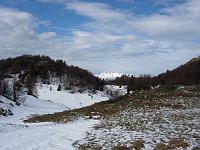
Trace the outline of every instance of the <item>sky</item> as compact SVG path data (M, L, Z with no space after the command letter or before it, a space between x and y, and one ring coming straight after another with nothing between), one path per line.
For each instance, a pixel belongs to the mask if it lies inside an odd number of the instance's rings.
M65 60L67 64L81 67L88 70L94 74L99 74L103 72L116 72L135 75L146 74L155 75L173 69L195 57L200 56L200 0L86 0L0 0L0 59L14 57L26 54L37 55L47 55L55 59L61 59Z

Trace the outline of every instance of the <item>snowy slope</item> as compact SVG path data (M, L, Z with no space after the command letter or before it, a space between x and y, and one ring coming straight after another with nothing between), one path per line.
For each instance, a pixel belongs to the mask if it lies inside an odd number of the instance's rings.
M15 105L15 103L1 96L0 95L0 99L4 101L4 103L0 104L0 106L3 105L5 106L3 107L7 107L12 111L13 115L7 117L1 116L0 117L0 123L23 123L23 120L27 118L29 116L37 114L43 114L52 113L60 111L63 111L67 109L68 108L64 105L59 104L55 103L45 100L38 99L32 96L28 96L27 94L25 102L20 106Z
M72 150L76 149L73 145L74 141L80 140L85 137L85 132L89 131L96 124L100 122L98 120L94 120L80 119L76 121L70 123L62 124L57 124L48 122L44 123L24 123L23 120L32 115L52 113L70 109L78 108L96 103L104 100L108 100L108 97L104 96L103 92L97 92L96 94L92 94L87 92L81 94L77 93L72 94L67 91L57 91L57 85L43 85L41 86L37 86L38 94L38 99L32 96L26 96L25 102L20 106L15 105L15 103L9 100L2 96L0 96L0 107L1 107L7 110L10 109L13 113L13 115L7 117L0 115L0 135L1 139L0 142L1 150L58 150Z
M84 133L89 130L99 121L95 120L81 120L81 119L71 123L63 124L37 124L32 125L28 124L29 125L0 124L0 135L1 139L0 142L1 150L54 150L72 150L76 149L71 145L76 141L81 139L85 137Z
M69 109L73 109L83 107L94 104L94 103L102 101L108 100L108 97L104 95L104 93L99 91L98 90L96 94L92 94L87 91L86 91L82 93L78 93L78 92L73 94L68 91L57 91L58 85L49 84L51 85L44 84L44 85L37 88L38 94L38 98L40 99L47 100L51 101L55 103L64 105Z
M29 116L37 114L43 114L59 112L66 110L78 108L83 107L94 104L94 103L107 100L110 99L106 96L104 96L104 93L99 91L95 94L90 94L86 91L85 93L76 93L72 94L68 91L57 91L57 89L58 85L51 85L44 84L41 86L37 86L38 94L38 99L32 96L27 95L26 98L25 102L20 106L16 106L15 103L10 100L9 100L4 97L0 96L1 104L0 102L0 107L5 109L6 110L10 109L14 115L7 117L5 117L0 115L0 123L4 122L10 123L14 122L15 123L22 123L22 120L26 119Z
M109 80L113 80L117 78L118 77L120 77L124 74L120 73L102 73L98 75L94 75L96 76L100 78L100 79Z

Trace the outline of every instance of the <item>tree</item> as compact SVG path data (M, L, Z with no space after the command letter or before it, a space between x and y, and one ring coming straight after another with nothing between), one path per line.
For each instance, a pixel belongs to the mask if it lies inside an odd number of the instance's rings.
M13 79L12 89L13 97L14 98L12 98L15 103L16 101L16 105L19 105L17 106L21 105L22 102L23 104L24 99L23 94L24 94L22 90L22 85L16 78L15 76Z
M1 79L0 84L0 94L7 97L10 97L11 93L9 92L11 92L9 86L8 81L4 80L6 79Z
M38 97L37 96L37 90L35 84L36 80L37 79L32 76L28 75L27 75L25 83L26 89L27 87L27 94L30 95Z
M57 90L57 91L61 91L61 85L59 83Z

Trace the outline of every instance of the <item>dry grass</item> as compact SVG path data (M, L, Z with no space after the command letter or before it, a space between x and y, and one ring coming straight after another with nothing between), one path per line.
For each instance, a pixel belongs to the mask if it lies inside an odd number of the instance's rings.
M159 143L159 145L158 143L154 149L155 150L168 150L169 148L166 144L162 143Z
M137 150L142 150L140 149L144 147L144 143L146 143L142 140L136 140L138 141L134 141L132 144L134 149Z
M93 147L91 148L90 146L86 145L79 145L78 149L81 150L101 150L103 148L96 146L97 147Z
M130 150L132 149L125 146L116 146L111 149L113 150Z
M168 144L170 145L168 146L172 149L175 149L181 147L185 149L190 146L189 145L188 143L183 140L185 139L171 139Z
M128 150L132 148L139 150L146 144L148 139L152 139L150 143L155 147L155 150L161 150L176 149L181 147L186 148L191 144L189 141L193 138L198 145L199 134L191 134L192 129L198 133L199 126L200 104L200 86L191 86L193 87L176 88L160 88L143 91L137 91L130 95L123 96L116 99L97 103L83 108L71 110L53 114L49 114L41 116L35 116L25 121L26 122L44 122L48 121L59 122L65 122L72 121L80 117L91 118L96 115L100 116L101 123L94 127L94 131L86 135L85 142L81 143L75 143L76 147L81 150L99 150L103 148L117 150ZM143 133L135 137L130 133L133 131ZM127 141L127 138L122 136L131 134L131 138ZM159 139L162 143L157 144L152 140ZM113 134L112 129L118 129L117 133ZM122 145L130 144L130 148ZM195 150L199 150L199 146L192 149ZM95 132L100 133L98 138ZM98 143L104 143L104 144L98 146ZM164 144L167 140L169 144ZM90 140L92 136L94 140ZM106 142L109 146L105 146Z
M127 109L127 106L131 108L132 109L140 109L140 108L148 110L149 109L160 109L164 107L166 108L179 109L185 109L189 107L194 107L190 105L192 105L195 103L200 103L194 98L200 97L200 90L199 86L195 87L186 87L183 92L183 90L175 89L177 90L170 90L163 88L154 89L145 91L138 91L134 92L131 96L126 95L113 100L110 100L94 104L90 106L85 107L78 109L70 110L53 114L49 114L40 116L35 116L31 118L24 121L25 122L66 122L71 121L79 117L84 116L91 116L97 114L103 116L101 117L106 117L106 116L115 114L119 112ZM177 99L193 99L193 102L185 101L187 102L183 105L184 104L178 102Z
M193 150L200 150L200 147L197 146L192 149Z

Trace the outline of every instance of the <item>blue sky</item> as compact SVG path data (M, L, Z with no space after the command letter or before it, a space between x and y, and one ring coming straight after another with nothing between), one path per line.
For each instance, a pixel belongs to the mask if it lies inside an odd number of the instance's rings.
M179 65L200 54L200 0L103 0L99 1L91 0L86 1L82 0L0 0L0 50L1 58L13 57L25 54L35 54L48 55L55 59L63 59L69 64L77 65L87 69L93 73L98 74L102 72L119 72L138 75L141 74L149 74L154 75L176 67Z

